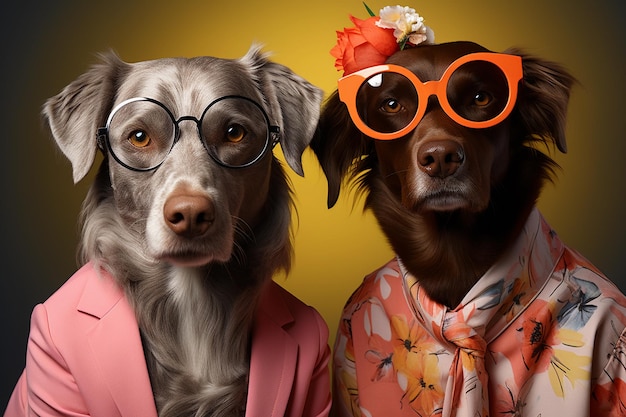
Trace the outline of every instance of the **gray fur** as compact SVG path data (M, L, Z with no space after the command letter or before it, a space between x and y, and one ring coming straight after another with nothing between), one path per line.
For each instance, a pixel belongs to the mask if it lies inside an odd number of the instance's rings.
M81 215L82 235L79 258L81 262L92 262L110 272L123 288L135 311L143 339L147 362L159 416L243 416L247 391L250 334L259 292L278 270L289 270L292 251L290 235L292 201L288 181L279 161L269 153L253 167L235 170L216 165L204 150L191 123L182 122L181 138L163 164L154 172L134 172L124 168L106 155L83 205ZM161 101L179 115L196 116L211 99L228 94L241 94L253 97L265 106L272 123L281 126L281 145L288 163L297 173L302 174L301 154L308 145L316 128L322 92L281 65L270 62L255 45L242 59L231 60L203 57L187 59L173 58L127 64L111 53L102 56L101 62L46 102L43 113L49 122L56 143L72 164L74 182L79 181L86 175L93 163L97 147L95 133L115 104L132 96L150 96ZM208 197L215 206L215 220L210 236L186 241L163 226L163 204L173 192L187 192ZM188 265L170 260L177 252L196 251L206 258Z

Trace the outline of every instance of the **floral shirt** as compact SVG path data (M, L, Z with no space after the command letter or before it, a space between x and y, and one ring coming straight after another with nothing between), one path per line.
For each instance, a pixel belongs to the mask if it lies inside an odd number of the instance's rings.
M626 416L626 297L587 260L563 244L535 208L529 218L522 234L510 251L479 280L456 309L451 310L430 300L397 258L367 277L351 297L344 309L336 341L334 366L335 412L342 416L392 417L399 416L586 416Z

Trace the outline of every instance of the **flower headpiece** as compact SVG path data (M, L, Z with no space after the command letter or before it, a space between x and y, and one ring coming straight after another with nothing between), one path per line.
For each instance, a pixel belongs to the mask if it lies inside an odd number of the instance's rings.
M388 57L408 46L415 46L422 43L429 44L434 43L434 32L423 23L423 19L413 8L400 6L387 6L380 10L379 17L375 15L368 6L364 4L370 16L367 20L362 20L353 16L349 17L356 27L350 28L344 28L343 32L337 30L337 45L331 49L330 54L336 58L335 65L338 71L343 70L346 75L367 67L384 63Z

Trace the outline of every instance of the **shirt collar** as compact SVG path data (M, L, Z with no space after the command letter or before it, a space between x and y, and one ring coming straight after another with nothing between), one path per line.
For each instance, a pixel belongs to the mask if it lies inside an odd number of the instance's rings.
M535 207L529 216L521 233L514 243L505 253L479 280L470 290L457 308L451 310L434 302L421 290L418 280L409 273L398 258L398 263L402 274L406 296L422 324L438 339L442 328L453 313L458 316L459 312L464 311L467 322L489 342L495 338L517 317L527 308L548 280L564 248L563 244Z

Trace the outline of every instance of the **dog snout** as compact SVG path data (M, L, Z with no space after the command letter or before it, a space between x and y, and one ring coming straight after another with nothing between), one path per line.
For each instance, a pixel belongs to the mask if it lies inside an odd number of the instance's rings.
M188 238L192 238L201 236L209 230L215 219L215 208L213 202L208 196L197 193L182 192L173 194L166 200L163 211L164 219L167 226L175 233L180 236Z
M458 143L452 140L435 140L424 143L419 149L417 156L420 169L431 177L437 177L444 178L453 175L463 163L465 159L465 152L462 146Z

